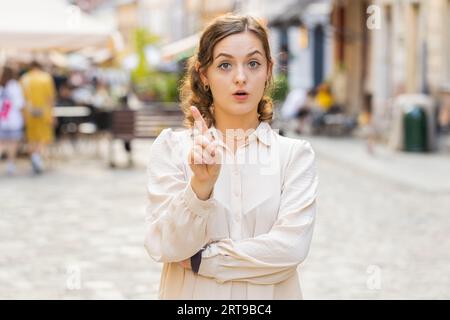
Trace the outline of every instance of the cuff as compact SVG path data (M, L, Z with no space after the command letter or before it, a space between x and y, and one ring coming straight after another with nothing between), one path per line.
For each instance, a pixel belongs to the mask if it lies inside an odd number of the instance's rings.
M194 255L190 258L191 265L192 271L196 274L198 274L198 271L201 264L202 258L202 251L204 250L203 248L200 250Z
M199 199L193 190L191 184L188 182L187 186L184 193L184 200L188 208L193 212L201 217L206 217L215 206L215 201L213 197L214 190L208 200L203 200Z
M210 278L214 278L219 284L225 282L218 278L219 274L219 270L220 262L222 257L219 252L218 248L217 248L214 243L209 245L203 250L202 255L202 260L198 272L199 275Z

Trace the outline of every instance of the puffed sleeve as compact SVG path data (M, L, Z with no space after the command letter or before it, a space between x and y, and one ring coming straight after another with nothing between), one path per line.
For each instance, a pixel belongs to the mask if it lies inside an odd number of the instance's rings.
M182 146L179 139L171 129L164 129L151 146L149 162L147 172L148 179L147 190L148 200L146 208L146 227L145 247L149 254L154 260L162 262L176 262L184 260L192 256L208 242L206 228L208 215L215 206L215 201L212 197L205 201L199 199L192 189L184 174L183 161L187 161L182 155L181 150Z
M200 275L213 278L220 283L228 281L244 281L257 284L275 284L290 278L296 271L297 266L305 260L309 251L315 217L318 180L316 173L314 152L309 143L303 140L297 140L292 146L288 164L284 173L284 179L281 192L281 200L278 217L270 231L257 237L234 241L230 239L225 239L209 244L202 254L202 260L199 271Z

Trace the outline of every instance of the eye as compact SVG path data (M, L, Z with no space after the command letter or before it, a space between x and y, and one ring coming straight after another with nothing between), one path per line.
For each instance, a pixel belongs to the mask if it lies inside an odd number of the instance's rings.
M224 70L228 70L231 66L231 64L226 62L221 64L217 67L220 69Z
M262 65L257 61L250 61L249 64L250 68L255 69L260 65Z

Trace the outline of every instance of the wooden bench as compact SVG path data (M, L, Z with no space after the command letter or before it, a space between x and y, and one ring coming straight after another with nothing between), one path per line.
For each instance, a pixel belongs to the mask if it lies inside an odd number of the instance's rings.
M184 116L181 110L178 106L174 106L170 107L162 105L151 105L138 110L125 109L112 111L111 120L111 131L109 149L109 166L113 168L116 167L114 149L114 141L118 139L123 141L125 149L128 154L128 165L133 166L131 142L135 139L155 139L164 128L181 128Z

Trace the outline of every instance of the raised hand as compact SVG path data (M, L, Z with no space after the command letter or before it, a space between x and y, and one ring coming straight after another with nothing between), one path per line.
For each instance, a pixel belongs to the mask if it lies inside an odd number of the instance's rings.
M191 185L194 191L200 199L204 200L208 199L211 193L219 175L221 166L220 163L221 159L221 155L217 147L217 144L213 137L209 132L205 121L199 111L195 106L191 106L191 110L194 120L194 141L193 146L189 154L189 162L193 175L191 181Z

